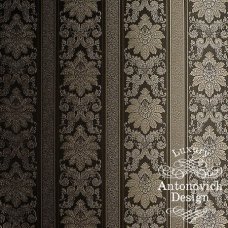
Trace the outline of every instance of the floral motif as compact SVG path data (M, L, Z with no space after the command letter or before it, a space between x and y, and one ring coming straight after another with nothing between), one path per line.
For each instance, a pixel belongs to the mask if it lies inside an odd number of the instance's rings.
M134 123L134 127L137 128L141 128L142 132L145 134L149 132L150 128L155 128L157 127L157 123L162 123L162 117L161 113L165 112L164 108L160 105L161 101L160 99L152 99L148 90L147 89L143 89L139 98L137 99L131 99L130 101L131 103L126 110L126 112L130 113L129 115L128 122L130 123Z
M81 200L80 199L77 203L75 208L73 209L75 210L67 210L61 222L63 223L65 228L76 228L80 227L87 228L96 228L99 223L100 223L96 216L95 217L96 213L94 210L90 210L90 211L85 207L85 203Z
M205 132L202 137L198 136L194 137L195 141L193 144L193 147L198 148L201 150L205 151L205 153L194 153L193 156L194 159L200 159L205 161L209 168L211 168L215 165L219 165L221 164L221 160L226 160L226 154L225 152L228 148L228 147L224 141L225 138L222 136L218 136L214 133L214 129L210 126L208 126Z
M85 129L81 126L79 126L73 136L66 136L65 139L66 140L63 144L61 148L64 149L64 158L68 160L71 165L76 165L77 167L80 171L84 169L86 164L88 165L92 165L92 160L96 160L97 158L97 152L100 148L97 142L96 141L96 137L94 136L88 136L85 131Z
M149 56L151 52L151 54L155 54L157 53L157 49L162 49L162 43L161 38L165 38L163 33L160 30L160 25L154 25L150 22L149 17L145 14L144 14L141 19L141 20L138 25L131 25L130 27L131 31L129 31L125 37L129 39L128 48L132 50L133 47L135 55L140 53L143 59L147 59Z
M145 7L151 14L152 18L156 15L157 17L159 6L159 5L157 1L140 0L134 0L132 3L132 7L133 15L137 17L138 17L139 13L140 12L144 10Z
M8 172L10 173L3 173L1 174L0 185L1 186L0 191L0 197L4 197L5 201L7 202L11 201L14 206L17 207L22 203L20 202L27 202L28 198L33 196L32 186L33 187L35 186L35 182L31 179L31 174L29 173L23 173L18 163L15 163L12 167L12 169Z
M158 174L152 174L152 173L148 164L144 163L141 167L141 169L138 174L134 173L130 174L130 179L125 186L129 188L129 192L128 197L133 197L135 203L139 203L140 202L143 207L143 208L147 208L149 206L150 202L155 203L156 203L157 199L157 197L162 197L161 193L158 189L161 182L161 180L159 180L160 175Z
M134 1L124 1L124 47L123 51L124 65L124 121L124 168L125 186L126 188L124 198L124 226L129 227L167 227L165 216L166 198L161 191L157 191L160 181L157 172L159 166L164 163L166 150L166 126L165 109L167 101L167 92L166 87L168 78L166 74L167 54L165 37L167 25L166 20L167 5L165 1L132 0Z
M165 214L162 211L162 205L160 204L156 204L146 209L145 209L139 206L135 206L131 208L131 212L130 211L129 214L129 215L125 220L127 223L131 224L131 218L132 214L130 213L132 212L136 214L135 215L137 219L138 224L137 225L135 224L132 226L127 226L128 228L131 227L137 227L148 228L152 227L155 228L159 228L160 226L156 224L155 221L159 224L164 224L166 220Z
M67 12L69 12L70 17L76 17L80 23L81 22L85 19L86 16L91 17L92 17L92 12L97 12L98 10L97 3L101 0L63 0L65 3L64 11Z
M206 214L205 212L204 216L193 219L191 223L194 224L194 228L209 228L207 227L216 228L225 228L228 221L223 215L224 215L224 211L220 210L216 210L211 201L207 201L205 209L206 209Z
M6 24L2 26L3 31L1 32L0 37L0 47L4 49L6 53L12 53L13 57L17 59L20 57L22 53L25 54L27 53L29 48L33 48L33 39L35 38L35 34L30 24L24 24L21 19L19 15L15 14L17 15L14 15L12 20L10 24Z
M60 78L59 105L59 120L61 121L59 135L62 152L59 159L60 175L59 187L61 194L59 201L59 213L62 226L70 228L77 227L95 227L102 222L102 179L101 174L103 165L101 149L101 142L103 142L103 123L102 119L103 95L103 81L105 74L103 76L103 40L102 36L103 16L103 5L105 1L97 0L60 0L65 4L61 4L59 15L59 64L61 77Z
M40 113L39 109L40 91L40 71L36 68L41 66L38 60L41 54L40 49L40 24L39 15L40 11L39 7L34 0L25 1L17 0L6 0L0 2L0 13L1 17L0 24L0 97L0 168L0 196L1 200L0 207L0 227L8 228L15 227L22 228L29 227L34 228L38 226L36 213L39 211L39 202L37 194L39 190L39 184L37 187L37 182L40 159L40 146L37 142L37 137L40 131Z
M28 124L28 122L32 122L33 118L32 114L35 110L33 105L30 103L32 103L31 99L27 98L23 98L19 89L14 89L10 98L2 98L0 101L0 122L4 122L5 126L7 127L11 127L14 132L19 132L21 128L27 128Z
M86 197L87 202L91 202L91 200L93 200L94 195L98 195L99 194L96 190L99 188L102 183L102 179L100 175L95 171L97 170L92 167L85 169L82 171L78 171L73 167L69 167L61 174L60 181L61 185L64 186L64 192L67 193L67 205L69 205L73 206L76 198L79 197L81 198L81 196Z
M69 86L70 91L76 91L80 97L81 96L85 93L86 90L91 91L93 86L97 85L97 76L101 74L100 73L99 71L96 67L96 63L91 61L89 63L85 57L85 53L79 52L77 56L73 62L66 62L66 68L63 69L62 73L64 76L64 84Z
M196 68L192 69L191 75L194 76L193 82L193 86L198 86L199 91L201 91L205 90L205 93L210 97L214 94L214 90L219 92L221 90L221 86L226 86L226 81L225 77L226 75L227 77L228 73L224 67L224 63L222 62L218 62L214 59L214 55L210 52L208 52L205 58L201 64L201 62L197 62L194 64Z
M193 3L193 7L192 12L198 12L198 17L202 17L205 16L205 20L209 23L211 23L214 18L214 17L219 18L221 15L221 13L219 12L226 13L226 8L225 3L228 2L228 0L190 0L195 3Z

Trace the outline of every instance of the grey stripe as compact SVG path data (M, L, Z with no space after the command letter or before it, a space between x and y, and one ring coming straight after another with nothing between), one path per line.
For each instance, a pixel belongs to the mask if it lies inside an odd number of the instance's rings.
M173 149L178 150L185 147L186 130L185 117L186 113L185 84L185 45L184 8L184 1L176 0L172 0L170 7L170 71L170 130L170 160L171 166L175 161L185 157L184 155L181 155L176 158L172 152ZM181 228L185 225L184 224L182 218L173 216L170 219L170 227ZM170 207L174 207L178 206L184 208L185 204L181 202L172 202L172 199L170 198L171 203ZM181 195L185 193L182 191L177 191ZM184 179L178 183L185 183Z
M56 1L52 0L43 0L42 9L42 171L41 169L42 175L42 193L41 191L42 197L41 207L42 213L42 219L41 223L43 228L50 228L55 227L55 164L54 156L55 148L55 94L56 62Z
M106 199L106 227L115 228L120 227L120 130L119 126L120 118L120 72L119 74L120 66L120 32L120 0L107 0L106 3Z

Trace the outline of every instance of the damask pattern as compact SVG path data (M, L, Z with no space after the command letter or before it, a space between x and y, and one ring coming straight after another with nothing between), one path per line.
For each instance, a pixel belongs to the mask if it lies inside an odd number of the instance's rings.
M168 35L167 30L167 2L163 0L152 1L146 0L125 0L123 12L123 34L124 84L123 101L124 103L124 151L124 167L123 174L124 189L123 193L124 201L124 215L123 217L124 223L123 227L167 227L167 220L165 210L167 207L167 200L164 192L158 190L161 181L165 181L158 173L159 165L167 163L167 125L166 114L168 106L167 101L168 66L167 65L167 48L166 44Z
M39 141L40 131L40 123L38 120L40 113L39 109L40 99L40 77L39 72L40 66L39 61L40 57L39 34L39 11L40 7L37 1L33 0L22 1L18 0L6 0L0 2L0 187L0 227L8 228L13 227L23 228L28 227L34 228L39 226L39 196L38 189L39 185L38 176L38 171L40 155L40 145Z
M103 15L102 11L103 7L103 1L99 0L62 0L58 2L59 6L59 20L58 24L59 34L59 68L57 94L59 92L58 111L58 123L59 129L57 133L59 143L57 143L59 162L57 165L60 167L58 180L59 190L58 196L59 200L59 220L58 225L61 227L85 227L101 227L103 219L102 203L103 189L102 171L103 167L102 159L103 143L104 139L103 135L104 103L103 96L104 90L103 55L102 38L103 40L102 25Z
M227 40L228 36L228 23L227 19L228 5L228 0L188 0L188 46L187 50L188 60L188 130L188 140L189 146L193 146L207 151L206 156L200 156L193 153L193 158L201 161L200 165L207 165L208 170L218 166L223 168L223 174L218 181L223 187L223 191L216 191L202 192L209 197L209 201L198 204L194 203L189 203L188 208L193 209L200 207L206 208L207 212L204 217L194 219L189 227L199 228L210 227L218 228L227 227L228 221L226 218L228 214L227 199L228 199L227 166L227 153L228 147L227 142L228 138L227 123L227 110L228 95L227 91L228 61L227 52L228 48L228 44ZM211 179L202 180L191 174L188 181L195 183L211 183ZM203 194L199 192L196 194ZM190 192L193 194L196 192Z

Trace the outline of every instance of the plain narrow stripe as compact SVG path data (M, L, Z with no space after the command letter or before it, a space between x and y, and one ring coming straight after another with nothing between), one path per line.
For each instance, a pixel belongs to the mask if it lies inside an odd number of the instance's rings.
M56 1L47 0L43 0L42 5L42 171L41 169L42 175L42 192L41 190L42 198L41 206L42 219L41 223L43 228L52 228L56 227L55 224L55 180L55 98L56 60Z
M120 126L120 80L120 27L120 0L107 0L106 3L106 227L109 228L120 227Z
M185 33L184 0L172 0L170 8L170 115L170 166L172 166L174 162L184 157L184 155L181 155L175 158L174 153L172 153L172 150L177 150L185 148L186 128L185 118L186 108L185 85L186 74L185 69ZM181 228L185 225L181 217L172 216L170 219L170 227ZM170 199L170 207L180 206L180 207L184 208L185 204L181 202L172 202L172 199ZM184 194L184 191L179 191L178 194ZM184 178L181 182L185 183Z

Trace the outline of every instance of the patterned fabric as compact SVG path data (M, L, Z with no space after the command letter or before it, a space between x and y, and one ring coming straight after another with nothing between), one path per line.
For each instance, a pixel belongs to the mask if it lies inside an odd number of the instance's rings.
M123 48L124 62L123 70L124 76L124 89L123 93L124 109L125 113L123 126L124 130L124 151L124 167L123 171L124 179L124 197L123 202L124 212L124 226L135 227L149 227L159 223L161 228L167 226L165 209L167 206L166 197L158 188L163 179L158 173L158 169L161 164L165 164L167 157L167 124L165 116L167 112L167 83L168 79L167 68L167 48L166 44L167 30L167 7L164 1L124 1L123 23L124 35L123 34L124 44Z
M58 77L59 105L59 153L59 205L60 221L61 227L100 227L102 223L102 189L103 185L101 172L103 167L102 157L102 144L104 140L103 133L103 118L104 105L102 101L104 77L103 71L102 40L102 22L103 16L102 9L103 3L99 0L64 0L59 3L59 73Z
M228 18L228 0L56 0L0 0L0 228L154 228L228 228L228 168L227 164L228 138L227 126L228 122L228 95L227 91L228 63ZM176 178L166 178L164 170L171 176L184 177L177 181L179 186L184 184L209 185L215 182L222 187L222 192L214 189L189 190L185 188L177 192L192 199L207 195L207 201L173 201L171 185L175 184ZM207 169L212 173L215 167L223 171L219 178L202 178L203 174L197 171ZM203 216L196 217L198 208L204 212ZM188 170L175 166L185 164L189 165ZM169 190L160 188L167 185ZM194 170L190 165L193 160ZM191 213L196 213L192 219Z
M40 25L39 16L39 4L34 0L27 1L8 0L0 2L0 13L1 17L0 24L0 104L0 227L15 227L22 228L39 226L39 207L40 193L37 191L39 183L38 176L38 168L40 156L40 89L40 46L38 42Z
M200 155L193 154L194 159L202 161L206 164L208 168L219 167L223 167L223 175L218 179L219 183L223 185L223 192L210 191L206 192L199 192L195 194L204 194L209 197L209 201L200 205L193 203L188 204L189 209L193 209L200 206L208 210L204 217L196 219L190 227L198 228L211 227L220 228L227 227L228 221L226 217L228 212L226 202L227 196L227 152L228 148L227 141L228 137L227 130L227 81L228 72L227 43L227 32L228 26L226 17L228 4L227 0L208 1L198 0L189 0L188 17L188 52L188 105L189 109L188 116L188 140L189 146L194 146L200 149L204 149L208 152L205 158ZM212 180L202 180L193 175L189 175L189 183L210 183Z

